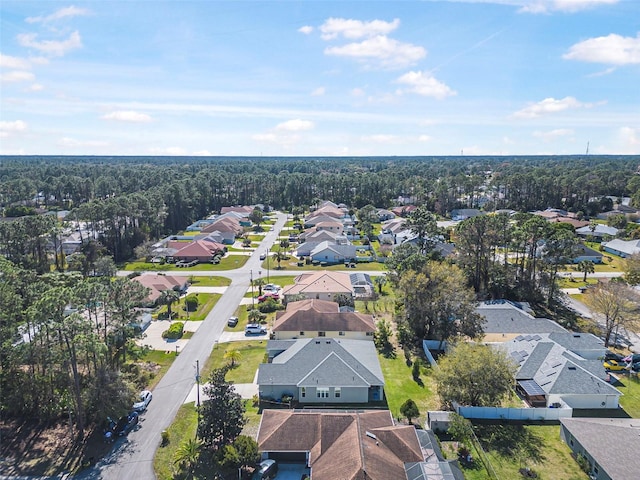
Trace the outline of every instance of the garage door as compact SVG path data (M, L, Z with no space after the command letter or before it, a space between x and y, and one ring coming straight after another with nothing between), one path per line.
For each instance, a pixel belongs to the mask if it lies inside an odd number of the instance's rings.
M295 463L306 464L306 452L270 452L268 456L271 459L275 460L280 463Z

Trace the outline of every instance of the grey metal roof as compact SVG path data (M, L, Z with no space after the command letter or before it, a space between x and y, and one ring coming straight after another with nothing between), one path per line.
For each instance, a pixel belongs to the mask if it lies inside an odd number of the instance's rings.
M341 340L325 337L320 338L296 340L289 348L274 358L272 364L260 364L257 384L292 385L329 385L338 386L361 385L384 385L384 379L377 355L374 343L366 340Z

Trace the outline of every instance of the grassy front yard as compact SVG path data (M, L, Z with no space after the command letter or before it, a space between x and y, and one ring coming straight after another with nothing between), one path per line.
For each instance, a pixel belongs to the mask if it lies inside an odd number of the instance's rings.
M173 320L186 321L201 321L205 319L208 314L215 305L222 295L214 293L199 293L197 294L190 294L198 297L198 307L196 311L187 313L185 307L185 302L186 296L180 299L178 303L172 305L172 310ZM161 318L166 317L167 310L167 306L160 306L156 312L156 318Z
M240 353L240 357L235 366L227 374L226 379L235 383L252 383L260 363L264 362L264 357L266 353L266 337L265 339L252 341L236 341L217 344L214 348L205 368L202 373L203 379L206 379L213 369L220 368L228 364L229 360L225 359L224 356L229 350L236 350Z
M126 271L207 271L219 271L230 270L239 268L245 264L249 257L246 255L227 255L222 258L219 264L203 263L198 264L192 267L178 267L174 264L166 264L162 265L153 263L143 262L129 262L125 264L123 269Z
M203 287L205 286L210 287L215 287L228 286L231 284L231 280L229 278L218 276L194 276L189 279L192 286Z

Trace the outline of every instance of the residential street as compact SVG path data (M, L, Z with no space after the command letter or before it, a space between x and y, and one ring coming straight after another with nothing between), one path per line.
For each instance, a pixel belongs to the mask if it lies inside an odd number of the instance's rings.
M161 432L171 424L178 410L195 384L195 367L197 359L203 365L209 356L214 345L220 337L226 324L226 319L233 314L249 287L251 269L254 273L261 269L259 257L260 253L270 248L277 238L286 221L287 215L279 212L273 231L268 232L261 243L244 266L236 270L222 273L233 281L199 328L180 353L173 364L153 391L153 400L148 409L141 417L141 427L136 431L131 432L129 436L116 442L110 455L104 458L93 468L77 476L82 479L134 479L139 480L154 479L153 462L154 454L161 441ZM198 275L194 272L184 272L188 275ZM211 271L204 274L211 275Z

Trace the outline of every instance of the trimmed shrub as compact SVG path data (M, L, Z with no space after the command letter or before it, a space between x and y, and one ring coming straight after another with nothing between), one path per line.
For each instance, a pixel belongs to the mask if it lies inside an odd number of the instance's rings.
M186 297L185 302L186 307L187 311L191 312L195 312L197 310L199 302L198 299L197 295L190 295Z
M173 322L169 329L164 331L162 334L162 338L173 339L178 339L183 336L184 328L184 322Z

